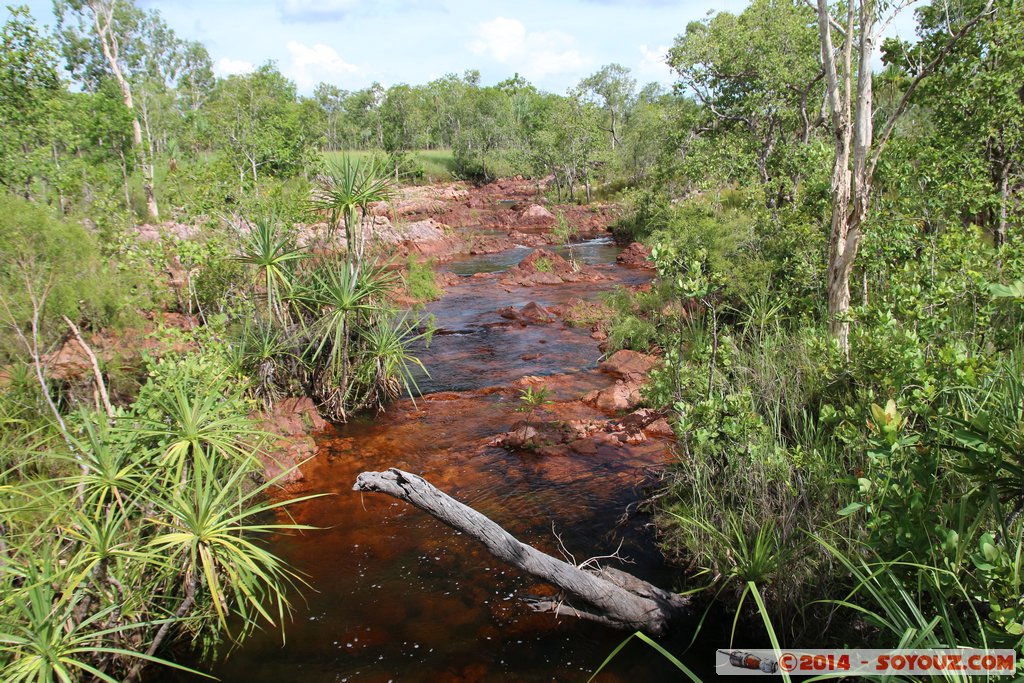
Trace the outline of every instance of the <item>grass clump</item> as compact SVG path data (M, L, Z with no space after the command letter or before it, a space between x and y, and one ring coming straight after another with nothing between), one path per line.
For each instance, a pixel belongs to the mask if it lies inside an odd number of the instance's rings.
M552 260L547 257L539 257L534 263L534 267L537 272L544 273L549 273L553 272L554 266Z
M443 289L439 283L432 258L422 262L410 255L407 261L407 267L405 275L405 287L409 297L419 303L440 299L443 295Z

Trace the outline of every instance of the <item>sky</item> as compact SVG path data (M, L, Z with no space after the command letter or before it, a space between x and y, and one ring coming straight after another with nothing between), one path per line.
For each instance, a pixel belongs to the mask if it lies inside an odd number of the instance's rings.
M545 91L562 93L605 64L616 62L631 69L639 84L655 81L669 87L675 79L663 60L666 51L688 23L718 11L741 12L747 0L519 0L515 2L447 0L135 0L139 6L157 10L180 37L205 43L219 76L241 73L272 60L284 74L296 82L300 94L309 94L321 80L351 91L379 82L386 86L402 83L422 84L450 73L479 69L484 84L492 84L518 73ZM35 18L46 23L53 23L51 0L26 0ZM909 12L896 24L896 31L910 38L913 25Z

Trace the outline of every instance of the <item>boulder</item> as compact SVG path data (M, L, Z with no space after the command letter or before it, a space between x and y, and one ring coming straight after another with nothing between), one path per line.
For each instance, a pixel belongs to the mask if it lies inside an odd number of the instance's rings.
M542 224L553 223L556 219L554 215L548 210L538 204L532 204L523 211L518 218L520 222L526 224Z
M617 261L623 265L631 267L640 267L651 268L653 265L650 260L650 250L642 244L638 242L633 242L617 256Z
M598 365L600 371L622 378L634 375L645 375L660 363L659 358L630 350L620 350Z
M634 409L641 401L641 395L642 381L634 379L628 380L617 380L615 384L607 388L591 392L584 396L583 401L605 412L619 412Z

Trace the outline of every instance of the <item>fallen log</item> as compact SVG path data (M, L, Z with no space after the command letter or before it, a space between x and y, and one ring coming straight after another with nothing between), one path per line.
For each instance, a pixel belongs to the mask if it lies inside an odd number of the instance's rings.
M387 472L364 472L359 474L352 490L387 494L416 506L448 525L482 543L495 557L559 588L563 593L555 598L527 600L533 610L582 618L625 630L640 630L653 635L660 635L668 631L672 623L689 612L688 601L681 596L659 588L630 574L611 568L581 568L551 556L521 542L488 517L448 496L421 477L392 467Z

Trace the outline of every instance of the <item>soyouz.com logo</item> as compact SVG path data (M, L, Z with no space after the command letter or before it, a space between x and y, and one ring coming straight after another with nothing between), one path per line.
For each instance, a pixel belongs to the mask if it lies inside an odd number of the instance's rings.
M873 676L896 675L938 676L953 672L991 677L1015 675L1017 661L1016 652L1011 650L949 649L892 650L789 650L751 649L747 650L723 649L716 652L716 670L719 675L765 675L769 676L787 674L811 675L829 673L840 673L850 676L869 675Z

